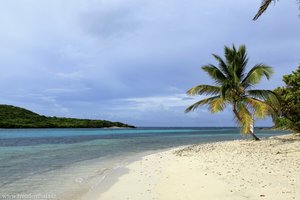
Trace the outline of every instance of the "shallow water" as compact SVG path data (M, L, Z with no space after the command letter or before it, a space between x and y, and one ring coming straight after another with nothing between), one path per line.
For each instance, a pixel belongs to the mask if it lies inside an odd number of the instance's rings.
M0 130L0 198L12 199L21 198L13 195L25 195L26 199L83 199L84 195L90 191L113 169L123 165L132 157L144 153L172 147L197 143L203 143L215 141L238 139L242 138L237 128L139 128L135 129L30 129L8 130ZM281 134L286 132L276 131L256 130L259 137L266 137Z

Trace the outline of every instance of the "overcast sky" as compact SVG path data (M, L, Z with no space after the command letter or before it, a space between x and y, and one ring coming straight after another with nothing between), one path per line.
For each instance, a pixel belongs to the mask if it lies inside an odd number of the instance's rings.
M279 1L275 6L271 5L265 14L255 22L251 20L260 6L261 0L223 0L207 1L191 0L187 1L179 0L2 0L0 8L0 76L1 104L9 104L27 108L43 115L103 119L123 122L139 126L234 126L230 110L216 114L211 114L204 108L189 114L184 114L184 109L199 98L191 99L184 94L190 88L198 84L209 84L213 82L200 70L201 66L210 63L215 63L211 53L222 55L224 46L246 44L250 60L249 67L262 62L273 67L276 74L268 81L264 81L257 87L265 89L271 89L282 85L282 75L290 73L297 68L300 58L300 22L298 4L290 0ZM258 125L271 125L271 119L257 122Z

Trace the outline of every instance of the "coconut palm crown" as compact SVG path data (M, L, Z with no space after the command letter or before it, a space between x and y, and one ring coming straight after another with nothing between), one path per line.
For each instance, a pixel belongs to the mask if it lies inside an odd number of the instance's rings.
M262 118L274 112L271 105L266 103L266 101L278 104L278 100L275 94L269 90L255 90L251 88L259 83L263 76L269 79L273 72L271 67L263 64L258 64L251 68L250 71L246 72L246 68L248 61L246 49L245 45L241 45L238 49L233 45L232 48L225 46L225 61L219 55L212 54L218 63L218 66L211 64L203 66L202 69L215 81L215 85L199 85L192 88L187 91L187 94L191 96L200 95L210 95L211 97L203 99L193 104L186 109L185 112L189 112L194 110L201 106L206 105L213 114L224 110L230 104L236 120L241 127L241 132L244 134L251 134L255 140L260 140L253 132L254 118Z

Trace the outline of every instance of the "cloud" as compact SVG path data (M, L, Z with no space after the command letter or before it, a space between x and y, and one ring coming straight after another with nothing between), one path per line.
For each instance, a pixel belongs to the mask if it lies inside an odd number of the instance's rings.
M189 124L192 125L196 120L199 124L199 119L202 121L206 120L202 117L209 113L205 108L199 109L195 112L193 112L185 115L184 111L188 106L195 102L199 98L190 97L182 93L177 93L179 94L161 96L139 97L133 98L117 99L104 103L99 109L103 115L111 119L118 119L122 121L128 121L128 115L130 112L130 118L135 120L137 126L153 126L154 121L156 126L172 126L172 124L178 126L185 126ZM203 126L206 124L202 122ZM93 116L96 117L97 113Z
M64 79L82 79L83 77L83 72L81 71L73 71L75 72L65 73L60 72L55 75L58 77Z
M175 95L161 96L142 97L136 98L131 98L123 99L121 105L124 103L125 105L128 104L132 106L126 108L130 110L130 109L143 112L157 110L155 111L171 110L175 108L184 108L188 106L194 102L195 98L188 97L186 94L173 94Z
M99 2L99 5L94 8L89 7L80 17L79 21L82 28L87 34L90 34L102 40L110 40L117 38L121 38L127 34L133 34L136 29L141 25L141 20L138 14L138 10L143 9L143 1L128 1L112 0L107 1L103 1Z

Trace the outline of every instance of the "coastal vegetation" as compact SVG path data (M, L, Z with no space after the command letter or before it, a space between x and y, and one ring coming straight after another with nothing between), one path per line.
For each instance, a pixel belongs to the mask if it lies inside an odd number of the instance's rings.
M115 127L130 128L134 128L132 126L118 122L114 122L103 120L80 119L72 118L49 117L40 115L31 111L22 108L9 105L0 105L0 128L104 128Z
M244 134L250 134L256 140L260 139L253 133L253 126L255 118L263 118L268 115L272 114L276 115L274 107L272 106L266 101L279 105L278 99L275 93L270 90L262 90L252 89L255 85L259 83L263 77L269 79L273 72L272 68L264 64L258 64L253 67L247 73L246 70L248 59L245 45L241 45L238 49L233 45L232 48L225 46L224 50L225 52L225 61L220 56L213 54L213 57L217 60L218 64L217 66L211 64L203 66L202 68L214 81L216 85L198 85L188 90L187 94L191 96L200 95L214 95L211 97L203 99L193 104L186 109L185 112L189 112L194 110L201 106L208 106L208 109L213 113L221 112L230 104L236 120L241 127L241 132Z
M285 86L276 88L274 91L278 96L280 99L280 106L277 110L279 117L274 119L273 120L276 128L287 129L291 130L297 133L300 133L300 65L297 70L288 75L283 76L283 80L285 84Z

